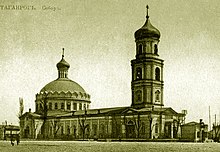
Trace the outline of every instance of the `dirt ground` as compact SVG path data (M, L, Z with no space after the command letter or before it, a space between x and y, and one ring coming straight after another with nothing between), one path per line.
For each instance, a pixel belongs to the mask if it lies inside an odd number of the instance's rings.
M76 141L23 141L18 145L11 146L11 145L10 141L0 141L0 152L55 152L75 152L73 151L82 152L143 152L197 152L220 152L220 143L189 143L169 142L108 142L86 141L82 142Z

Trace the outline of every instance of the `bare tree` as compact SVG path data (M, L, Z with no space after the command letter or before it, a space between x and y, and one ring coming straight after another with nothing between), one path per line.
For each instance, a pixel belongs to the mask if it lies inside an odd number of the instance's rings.
M214 140L215 142L219 142L220 126L220 125L216 124L213 124L213 128Z
M57 134L61 126L60 120L56 120L52 121L51 119L51 124L53 128L53 134L55 139L57 136Z
M19 124L20 122L20 118L23 114L24 107L23 102L23 98L19 97L19 111L17 115L18 119Z
M139 140L140 134L140 133L142 126L140 118L140 116L139 112L134 112L133 116L134 124L135 122L135 127L136 133L137 131L136 138L138 138ZM135 118L135 115L137 115L137 118Z
M40 109L42 116L43 122L42 126L42 130L43 138L47 137L45 136L46 134L46 123L48 110L47 101L47 95L49 94L45 94L43 98L43 100L41 100Z
M81 116L81 119L79 115L78 117L78 120L82 134L83 138L84 141L86 129L90 126L87 124L86 125L87 111L86 106L85 108L84 106L85 112L85 114Z
M32 122L34 130L34 136L32 137L36 138L36 131L39 125L40 124L36 124L35 120L33 118L33 122Z
M115 114L113 114L112 117L112 138L121 138L121 127L120 129L121 125L121 121L119 117L121 117Z
M18 117L22 116L23 114L24 107L23 102L23 98L20 98L19 96L19 110Z

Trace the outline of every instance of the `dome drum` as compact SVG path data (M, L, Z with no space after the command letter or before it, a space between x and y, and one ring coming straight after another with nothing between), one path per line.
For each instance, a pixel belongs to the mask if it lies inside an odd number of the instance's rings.
M49 98L56 99L72 100L81 100L90 102L90 95L86 93L76 92L69 92L71 91L65 92L56 92L58 91L52 92L53 91L49 92L46 92L48 93L42 92L38 94L36 94L36 100L41 100L45 98L51 99Z

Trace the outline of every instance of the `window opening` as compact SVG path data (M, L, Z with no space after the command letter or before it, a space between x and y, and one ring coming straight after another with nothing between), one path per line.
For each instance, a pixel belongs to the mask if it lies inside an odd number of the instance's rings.
M160 69L157 67L155 70L155 79L158 81L160 81Z
M142 79L142 70L139 66L136 70L136 79L138 80Z

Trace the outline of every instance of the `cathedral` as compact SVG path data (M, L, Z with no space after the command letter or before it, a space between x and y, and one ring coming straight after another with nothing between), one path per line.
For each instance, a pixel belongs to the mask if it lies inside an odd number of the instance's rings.
M184 110L180 113L177 112L170 107L164 107L163 90L164 85L163 76L163 70L164 60L159 57L159 51L158 47L160 40L160 31L153 26L150 21L147 8L146 20L143 26L134 33L136 48L136 56L131 62L132 73L131 80L131 86L132 98L131 105L126 107L118 107L95 109L90 109L90 96L80 85L69 78L68 73L70 66L68 62L64 60L64 52L61 59L57 64L58 75L57 79L47 84L36 94L35 107L35 112L25 112L20 118L20 133L22 138L45 139L58 139L69 140L92 139L165 139L173 139L181 137L181 131L180 126L184 123L186 114Z

